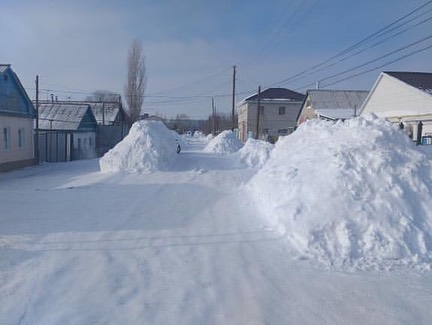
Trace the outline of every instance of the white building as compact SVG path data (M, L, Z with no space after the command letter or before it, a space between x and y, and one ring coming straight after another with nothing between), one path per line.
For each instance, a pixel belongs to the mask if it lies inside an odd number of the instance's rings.
M274 141L280 136L289 134L293 132L295 128L298 115L305 96L302 94L283 88L270 88L260 93L260 102L259 115L257 114L258 98L258 94L247 97L238 104L238 123L239 137L241 141L245 141L250 137L265 139L270 138Z
M432 73L414 72L382 72L378 78L361 108L361 115L372 113L385 118L392 122L397 123L404 127L406 131L413 140L421 141L422 139L429 142L432 135ZM422 125L422 133L418 135L418 128L420 121Z

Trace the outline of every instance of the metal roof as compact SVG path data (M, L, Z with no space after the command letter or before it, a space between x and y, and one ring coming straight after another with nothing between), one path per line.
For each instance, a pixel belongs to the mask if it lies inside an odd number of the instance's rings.
M91 112L90 108L88 104L79 105L75 104L69 104L53 102L51 103L43 103L39 104L39 128L49 130L51 129L56 130L70 130L74 131L78 130L83 119L87 112L87 110Z
M354 110L355 108L360 109L369 92L361 90L362 91L356 90L309 90L307 93L310 100L309 106L316 110L323 109L329 109L333 110L340 109L347 110L345 109L350 109Z
M114 123L120 111L121 104L117 102L91 102L87 103L89 104L98 124L103 124L107 125L112 124Z
M296 92L285 88L268 88L260 93L260 99L263 100L284 100L299 101L303 101L305 97L305 95ZM257 92L256 94L255 94L244 99L244 101L248 101L257 100L258 96Z
M432 73L418 72L384 72L384 73L400 80L405 83L406 83L427 93L432 95Z

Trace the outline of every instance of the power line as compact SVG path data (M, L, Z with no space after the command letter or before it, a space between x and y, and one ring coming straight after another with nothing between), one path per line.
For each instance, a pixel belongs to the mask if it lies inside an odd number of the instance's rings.
M432 34L418 41L414 42L395 50L388 53L377 58L364 63L336 74L327 77L319 80L319 82L325 81L353 71L383 59L399 52L407 49L416 45L432 38Z
M289 80L292 82L314 74L334 66L345 61L362 53L372 48L380 45L398 36L403 34L412 29L420 26L432 20L432 16L419 22L414 25L404 29L386 38L374 43L347 56L336 61L320 67L311 72L304 74L305 75ZM412 21L423 15L423 14L414 18L409 21ZM402 26L399 26L391 30L393 31ZM431 12L431 9L426 12ZM388 33L382 34L384 35Z
M425 51L429 49L432 49L432 45L429 45L429 46L422 48L407 54L378 66L358 73L333 82L325 85L325 87L327 87L341 82L347 80L351 79L370 72L377 70L394 63L402 60L415 54L417 54Z
M280 85L304 75L315 70L340 57L345 55L358 48L369 41L375 39L379 35L383 35L384 32L393 26L404 20L406 18L419 11L429 5L432 4L432 0L431 0L426 3L418 7L407 14L389 24L358 42L344 50L329 58L315 65L292 76L275 83L269 86ZM401 25L402 26L406 24L406 22Z

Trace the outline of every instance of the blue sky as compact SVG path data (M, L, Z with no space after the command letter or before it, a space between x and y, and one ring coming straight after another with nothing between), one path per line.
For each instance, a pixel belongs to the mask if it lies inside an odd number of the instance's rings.
M410 29L341 62L332 65L313 74L307 74L298 79L283 81L331 57L427 2L426 0L382 0L346 1L340 0L293 0L245 1L235 0L206 1L190 0L116 1L112 0L74 1L6 1L1 3L0 36L2 43L0 63L11 63L32 98L34 97L34 81L36 74L40 75L42 92L41 97L46 99L52 93L61 99L85 97L94 90L109 90L122 94L125 80L127 50L134 38L142 39L146 56L148 82L143 110L148 113L172 116L182 113L195 118L207 117L211 111L211 96L215 96L218 112L231 112L231 86L232 66L237 65L237 100L244 98L258 87L280 86L303 92L322 79L321 86L336 89L370 89L381 70L432 71L432 49L423 52L374 71L331 85L325 85L381 64L432 44L430 39L374 63L334 78L326 78L387 54L399 48L432 35L432 19L414 28L415 24L432 17L432 3L418 12L422 16L393 32L402 31L406 26Z

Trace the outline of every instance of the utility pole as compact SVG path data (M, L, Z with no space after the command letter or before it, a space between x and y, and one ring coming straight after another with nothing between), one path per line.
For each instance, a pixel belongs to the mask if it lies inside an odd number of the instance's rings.
M258 139L259 135L259 126L260 108L260 100L261 92L261 88L259 85L258 89L257 98L257 113L256 128L256 132L255 139Z
M102 125L105 126L105 103L103 100L102 105Z
M215 135L215 120L216 116L214 115L216 115L215 108L214 97L212 97L212 134Z
M235 97L236 79L236 65L234 65L233 68L233 76L232 93L232 131L234 131L235 125Z
M36 164L39 164L39 77L40 76L36 75L36 82L35 80L36 88L36 101L35 99L36 107L36 123L35 140L35 144L34 149L35 147L35 152Z

